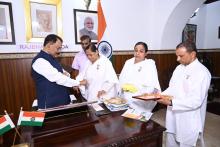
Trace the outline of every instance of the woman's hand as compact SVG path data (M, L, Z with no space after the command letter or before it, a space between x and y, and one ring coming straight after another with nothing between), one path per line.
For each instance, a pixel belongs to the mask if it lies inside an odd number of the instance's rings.
M99 99L102 95L106 94L106 91L102 90L100 92L99 90L97 96Z
M80 81L80 86L86 86L87 84L87 80L83 79L84 80Z

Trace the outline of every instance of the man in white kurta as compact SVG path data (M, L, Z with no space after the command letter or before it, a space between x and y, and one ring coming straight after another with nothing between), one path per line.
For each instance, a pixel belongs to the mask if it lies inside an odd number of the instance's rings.
M167 147L174 147L178 146L183 147L181 146L188 147L195 146L199 137L202 145L200 146L204 146L203 137L203 132L205 119L207 100L207 95L210 83L211 77L210 73L205 66L200 63L196 57L196 51L187 51L186 47L190 48L194 47L189 45L191 44L183 43L178 45L176 51L177 59L181 64L177 66L173 73L170 81L169 86L162 94L167 94L173 96L173 99L169 102L171 102L167 108L166 122L167 134Z
M151 112L154 107L155 107L156 103L155 101L145 101L132 98L132 96L141 94L145 93L160 92L160 85L158 79L157 69L156 68L155 61L151 59L145 59L141 62L135 63L135 57L132 58L126 61L124 66L119 77L120 88L121 87L125 84L131 84L135 86L133 87L136 87L138 91L134 93L124 91L122 95L128 102L130 106L131 107L138 110L143 111L141 112L147 111Z
M118 81L117 76L111 62L110 63L109 59L104 56L100 55L100 57L93 63L89 61L87 63L87 68L86 66L84 73L83 71L81 75L78 76L80 77L87 80L88 85L85 88L85 97L87 100L88 101L92 101L99 100L98 96L98 92L103 90L107 93L101 97L106 99L117 96L117 90L116 85L117 87Z

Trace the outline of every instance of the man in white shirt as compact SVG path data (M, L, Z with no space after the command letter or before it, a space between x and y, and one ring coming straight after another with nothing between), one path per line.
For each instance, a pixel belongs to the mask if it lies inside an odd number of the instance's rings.
M165 97L157 101L158 102L163 104L168 105L166 117L167 139L166 141L167 147L191 147L196 146L197 142L202 146L204 146L203 134L205 118L207 101L208 90L210 85L211 75L207 68L198 61L197 56L197 50L195 44L191 42L183 42L176 47L176 51L177 61L181 63L178 65L174 71L170 81L169 86L163 93L169 95L173 96L172 100L165 98Z
M88 59L85 53L85 49L91 44L91 38L89 36L85 35L81 36L80 38L82 49L82 50L75 55L72 65L72 67L74 70L74 75L75 77L81 72L84 70L86 63L88 60Z
M35 82L36 86L36 90L38 102L38 108L40 109L44 109L68 104L70 103L70 99L69 94L67 87L79 86L80 85L86 84L86 81L78 81L70 78L70 74L64 70L60 64L55 58L59 55L61 47L62 47L62 40L59 36L52 34L51 34L46 37L44 41L43 48L33 60L32 63L32 76Z

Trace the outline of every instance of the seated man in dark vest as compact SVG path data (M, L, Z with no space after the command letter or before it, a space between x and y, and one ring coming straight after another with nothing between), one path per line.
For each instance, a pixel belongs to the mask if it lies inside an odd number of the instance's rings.
M81 81L78 81L70 78L70 74L64 70L60 64L56 59L55 57L59 55L63 40L58 36L53 34L51 34L46 37L44 41L43 48L33 60L32 63L32 76L35 82L36 86L36 90L38 103L38 107L39 109L43 109L65 105L70 103L70 99L68 89L67 87L71 87L76 86L83 85L87 84L85 80Z

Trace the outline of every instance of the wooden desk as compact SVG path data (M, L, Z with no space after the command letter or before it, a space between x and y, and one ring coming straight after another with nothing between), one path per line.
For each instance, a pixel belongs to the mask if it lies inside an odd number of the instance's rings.
M158 147L162 147L162 135L165 128L151 120L145 123L135 120L125 118L120 115L124 112L116 112L106 115L100 117L96 117L91 109L86 112L82 112L74 114L49 120L45 122L43 127L22 127L21 130L22 136L29 142L36 147L42 147L46 146L57 147L75 147L98 146L131 146Z

